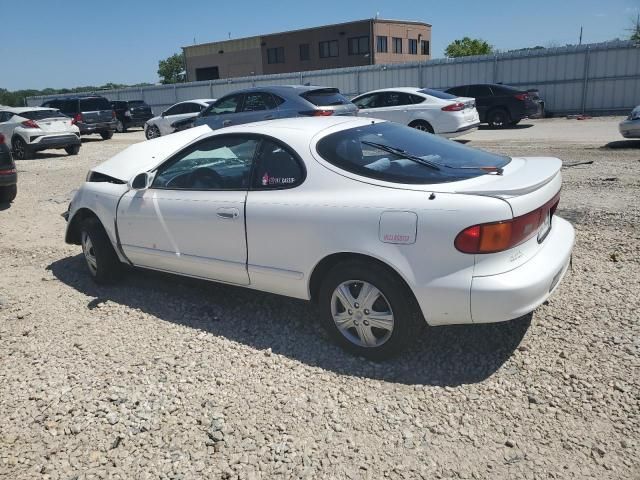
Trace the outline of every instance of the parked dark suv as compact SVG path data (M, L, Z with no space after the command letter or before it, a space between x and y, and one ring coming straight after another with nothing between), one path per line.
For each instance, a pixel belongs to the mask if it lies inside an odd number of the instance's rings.
M16 167L12 157L11 149L7 146L4 135L0 133L0 204L12 202L15 198L17 193L17 178Z
M135 127L141 127L143 128L146 121L153 117L151 107L141 100L131 100L127 101L112 101L111 104L116 116L116 131L123 134L128 128Z
M92 134L96 133L101 135L103 139L111 139L116 128L116 122L115 113L109 101L105 97L92 95L51 99L44 102L41 106L59 109L63 113L72 118L72 122L79 127L81 135Z
M538 95L536 101L530 93L510 86L499 84L476 84L452 87L444 91L457 96L475 98L481 123L487 123L493 128L503 128L515 125L525 117L533 117L540 114L540 107L539 102L543 102Z

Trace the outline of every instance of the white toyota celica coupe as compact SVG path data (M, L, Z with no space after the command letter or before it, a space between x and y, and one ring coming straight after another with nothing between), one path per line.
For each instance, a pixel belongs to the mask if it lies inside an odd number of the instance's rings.
M213 132L206 125L132 146L91 170L68 208L66 242L81 245L90 275L99 283L117 280L123 264L231 284L318 302L322 321L337 342L358 355L382 359L399 351L413 338L417 327L425 321L430 325L499 322L522 316L538 307L555 289L569 266L575 232L568 222L554 215L561 187L561 161L555 158L509 158L474 149L405 126L378 120L344 117L286 119L227 128Z

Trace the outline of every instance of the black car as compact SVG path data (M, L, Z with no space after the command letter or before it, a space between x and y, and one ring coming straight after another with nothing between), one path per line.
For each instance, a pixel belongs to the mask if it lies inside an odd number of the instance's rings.
M139 127L143 128L146 121L153 117L151 107L141 100L131 100L127 101L112 101L111 105L116 115L116 131L123 134L128 128L135 127Z
M11 150L6 144L4 135L0 133L0 203L9 203L13 201L17 194L17 176L16 167L12 157Z
M532 117L540 114L539 102L542 102L538 94L536 102L530 92L506 85L498 84L475 84L452 87L444 91L457 96L475 98L481 123L487 123L494 128L502 128L515 125L526 117Z
M79 96L58 98L45 101L41 106L59 109L63 113L72 118L72 122L79 127L81 135L94 134L100 134L104 140L111 138L116 128L116 116L110 102L105 97L93 95L88 95L84 96Z

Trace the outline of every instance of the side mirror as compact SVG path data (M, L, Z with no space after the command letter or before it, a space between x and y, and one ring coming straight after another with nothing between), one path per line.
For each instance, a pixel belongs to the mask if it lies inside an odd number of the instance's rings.
M161 117L165 117L167 112L165 111L164 110L161 114Z
M153 175L147 172L143 172L136 175L129 183L129 188L133 190L143 190L149 188L153 180Z

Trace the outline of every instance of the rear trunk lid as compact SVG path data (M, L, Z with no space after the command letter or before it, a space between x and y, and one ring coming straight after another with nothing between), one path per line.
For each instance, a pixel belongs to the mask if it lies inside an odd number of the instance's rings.
M132 104L129 109L132 118L137 119L148 119L153 117L152 112L150 106L143 104Z
M113 121L113 111L110 102L102 97L92 97L90 98L84 98L80 100L80 110L82 114L82 121L89 124L94 123L105 123Z
M457 193L488 196L500 198L508 202L515 216L523 215L538 208L557 194L561 185L561 171L562 161L556 158L548 157L515 157L504 167L502 175L491 174L475 178L470 184L456 189Z

